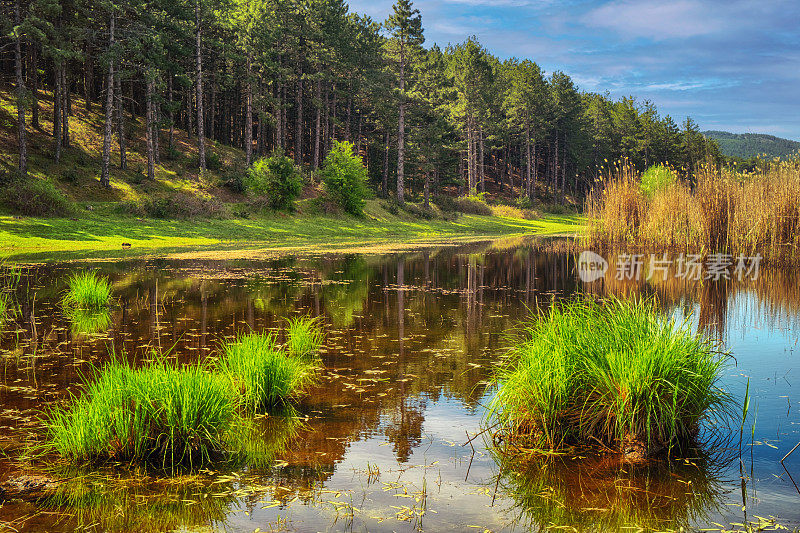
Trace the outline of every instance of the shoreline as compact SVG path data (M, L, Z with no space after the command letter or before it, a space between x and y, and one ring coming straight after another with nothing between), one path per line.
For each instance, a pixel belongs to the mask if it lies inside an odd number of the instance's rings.
M82 220L0 216L0 259L15 262L45 262L62 260L111 259L152 256L181 258L242 257L248 255L327 252L362 252L380 250L393 250L471 242L509 237L575 235L583 230L583 218L575 215L546 215L536 220L515 219L492 216L464 215L453 221L366 217L362 219L342 216L280 216L246 219L189 219L185 220L139 219L133 217L93 215Z

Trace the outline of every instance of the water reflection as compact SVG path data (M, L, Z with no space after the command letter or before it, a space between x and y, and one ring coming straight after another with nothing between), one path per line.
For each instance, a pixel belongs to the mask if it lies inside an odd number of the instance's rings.
M716 468L713 460L701 455L678 463L659 462L651 465L627 465L612 457L601 458L547 457L536 456L514 461L500 459L505 469L499 484L513 497L514 507L508 512L517 514L517 519L526 529L545 530L553 528L586 531L619 531L628 529L658 531L688 528L697 523L708 523L720 504L718 498L723 491L720 473Z
M263 261L129 261L94 265L110 278L118 304L104 317L67 320L57 303L74 265L41 265L26 270L15 295L20 311L10 318L0 342L4 373L0 391L0 446L9 451L42 431L35 418L50 405L74 392L91 364L102 363L112 349L139 363L154 349L169 350L180 362L191 363L214 357L218 342L241 331L275 330L282 342L284 316L307 314L322 318L327 334L320 382L296 407L303 422L283 432L267 428L246 441L275 461L254 462L232 473L241 477L229 487L246 492L193 513L190 496L176 517L162 520L134 502L166 488L150 479L140 489L127 485L130 495L114 495L120 481L96 483L86 492L113 491L109 499L126 528L148 529L218 525L232 531L268 530L280 516L292 518L296 530L342 529L336 518L346 512L325 501L336 501L325 489L363 501L349 523L373 531L415 528L395 507L411 504L405 496L427 488L426 530L464 530L467 525L523 530L552 523L601 530L631 524L664 528L739 520L731 491L738 490L739 469L701 460L663 470L635 470L596 461L564 461L526 465L516 477L505 467L495 495L496 461L479 446L475 458L462 443L481 428L492 366L508 347L506 335L530 309L548 307L554 299L582 294L652 294L666 312L693 318L701 328L732 341L738 364L725 376L723 384L741 397L746 376L751 376L760 414L755 441L782 448L797 438L797 400L790 386L772 377L773 370L790 371L800 309L798 273L764 270L759 280L694 283L673 279L615 280L613 274L591 285L578 282L573 254L519 241L380 255L327 255ZM800 517L788 501L794 490L773 461L778 452L765 444L753 447L755 467L750 487L761 486L754 513ZM107 511L99 504L97 514L40 516L30 530L52 530L54 521L67 520L71 528L89 524ZM266 496L246 493L256 486L276 487L281 506L254 505ZM0 511L0 521L11 521L32 510L5 506ZM219 474L208 474L194 494L214 493ZM16 471L16 463L0 460L0 478ZM769 350L769 370L762 363L764 350ZM408 483L386 491L388 483ZM277 435L291 435L277 445Z

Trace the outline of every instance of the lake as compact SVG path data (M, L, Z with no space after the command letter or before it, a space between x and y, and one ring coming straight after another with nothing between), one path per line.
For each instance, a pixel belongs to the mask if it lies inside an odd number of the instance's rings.
M800 494L792 479L800 482L800 449L781 464L780 459L800 441L800 368L796 368L800 330L800 280L797 272L763 269L756 280L617 279L610 273L592 284L580 281L570 243L513 240L381 253L323 254L260 258L252 249L245 259L156 259L28 265L16 290L19 312L6 323L1 340L0 423L0 479L53 466L51 460L20 462L25 443L42 436L41 420L50 406L80 392L80 383L114 351L138 365L160 350L187 364L215 357L218 343L243 331L283 330L284 318L304 314L322 317L326 332L320 381L297 402L298 421L263 420L262 444L275 450L270 463L232 469L206 470L172 479L139 470L105 468L96 472L61 472L71 479L57 497L38 502L5 502L0 509L0 523L14 531L524 531L557 527L576 531L696 529L739 530L800 526ZM741 405L749 379L750 407L739 440L741 417L714 433L722 436L683 460L634 467L611 459L569 455L510 464L491 451L492 433L485 424L493 368L510 346L509 335L528 313L546 309L556 300L584 295L651 296L665 312L719 340L730 354L720 383ZM93 268L111 279L115 301L109 314L68 321L58 303L72 271Z

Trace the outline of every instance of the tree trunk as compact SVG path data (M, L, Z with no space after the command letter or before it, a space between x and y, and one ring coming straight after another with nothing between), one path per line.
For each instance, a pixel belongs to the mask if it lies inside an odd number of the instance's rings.
M430 198L430 172L426 171L424 175L424 206L427 210L430 206L429 202Z
M201 0L196 0L195 6L196 58L196 92L197 122L198 150L199 168L201 173L206 170L205 137L204 132L203 93L201 39ZM150 145L149 150L153 148ZM152 92L151 88L148 92Z
M38 87L38 51L37 46L34 42L29 41L28 50L29 48L29 68L27 73L31 92L32 113L31 120L31 126L36 129L40 129L39 114Z
M94 66L91 53L91 45L88 39L87 40L85 46L84 68L83 77L85 107L88 112L92 112L93 88L94 84L93 73L93 66Z
M21 43L22 38L19 29L21 23L20 4L20 0L15 0L15 23L16 27L15 52L15 65L16 81L17 103L18 127L19 158L18 167L21 174L26 177L27 175L27 142L25 98L26 90L23 75Z
M54 75L55 81L55 86L53 98L53 128L54 150L54 156L56 164L60 161L62 150L62 137L61 130L62 126L61 121L62 114L60 109L62 101L61 93L62 91L60 71L61 66L56 63Z
M402 204L404 201L404 171L405 149L405 111L406 107L405 100L405 57L403 44L401 40L400 51L400 99L398 125L398 153L397 176L397 201Z
M173 80L174 74L170 73L168 76L168 87L169 109L169 118L170 124L168 142L168 150L171 155L174 151L174 128L175 124L174 107L174 101Z
M296 90L296 112L295 135L295 150L294 157L296 164L301 165L303 160L302 151L303 107L303 74L302 65L300 65L298 75Z
M127 170L126 138L125 131L125 121L121 79L122 75L119 65L117 65L115 76L115 95L116 103L117 125L117 134L119 147L120 163L120 169Z
M386 140L385 145L384 160L383 164L382 185L382 190L384 198L388 198L389 195L388 190L389 157L390 141L390 136L388 130L385 135Z
M160 105L156 98L152 98L153 118L153 133L154 155L154 160L155 164L160 164L160 146L159 148L160 132L161 118Z
M61 121L62 143L65 148L70 148L70 134L69 121L71 102L69 86L67 82L66 67L62 62L61 67L61 85L62 89L61 94L62 98L61 107Z
M530 188L528 193L529 199L533 200L535 196L535 186L537 178L537 171L538 163L536 149L536 143L535 140L532 144L532 160L531 183Z
M360 156L362 148L362 130L363 116L360 112L359 114L358 127L357 140L356 138L357 148L357 152Z
M346 120L344 138L346 142L350 142L351 136L351 125L352 103L352 96L348 90L348 98Z
M526 126L526 171L525 190L525 194L529 197L531 196L532 186L532 164L531 141L530 127L529 122Z
M478 172L481 192L485 192L485 168L484 164L485 162L484 141L482 125L479 129L479 139L478 162Z
M245 133L244 137L246 160L246 166L250 167L252 160L253 128L253 122L252 118L253 112L252 95L253 97L252 82L252 59L248 54L247 61L246 99L245 122Z
M150 74L147 74L148 78L146 82L146 139L147 161L147 176L148 180L154 180L154 173L155 159L153 137L153 93L154 81L150 78Z
M315 124L314 143L312 163L312 169L316 171L319 167L320 155L321 125L321 109L322 105L321 96L321 80L318 78L315 85L315 105L316 109L315 116Z
M275 144L282 152L284 148L283 131L283 121L282 123L283 114L282 110L283 104L282 94L283 88L283 82L277 85L276 103L273 111L276 121Z
M112 130L113 126L114 96L114 63L109 57L108 71L106 85L105 116L101 172L100 182L103 187L110 188L110 178L109 174ZM109 18L109 41L108 48L110 53L114 45L115 15L112 6Z

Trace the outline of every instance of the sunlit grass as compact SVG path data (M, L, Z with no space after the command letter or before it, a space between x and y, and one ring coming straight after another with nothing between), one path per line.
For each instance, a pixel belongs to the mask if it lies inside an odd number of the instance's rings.
M291 318L288 321L287 333L288 337L285 348L290 356L304 358L315 356L324 340L324 334L318 319L307 317Z
M81 271L72 274L69 279L68 284L68 290L62 299L62 303L65 308L88 310L97 310L107 307L111 298L112 292L111 285L107 279L93 271Z
M181 466L194 467L209 463L226 449L226 438L236 418L238 399L227 378L199 366L179 367L160 358L155 362L139 368L135 368L116 358L96 372L84 395L73 399L70 405L54 409L47 422L49 448L71 461L81 463L107 460L151 464L159 468L172 469Z
M731 397L717 386L723 361L709 340L692 332L687 323L677 324L658 314L650 302L612 300L602 303L586 300L554 305L549 313L531 318L525 325L509 358L497 371L498 391L491 405L493 417L518 444L536 448L556 449L564 445L587 445L598 442L619 450L627 443L642 443L652 449L686 443L695 438L703 421L728 409Z
M258 412L284 404L314 380L314 361L304 357L296 357L279 348L273 333L251 333L239 335L234 341L223 343L220 348L219 368L221 373L233 383L234 388L240 392L244 409L249 412Z

